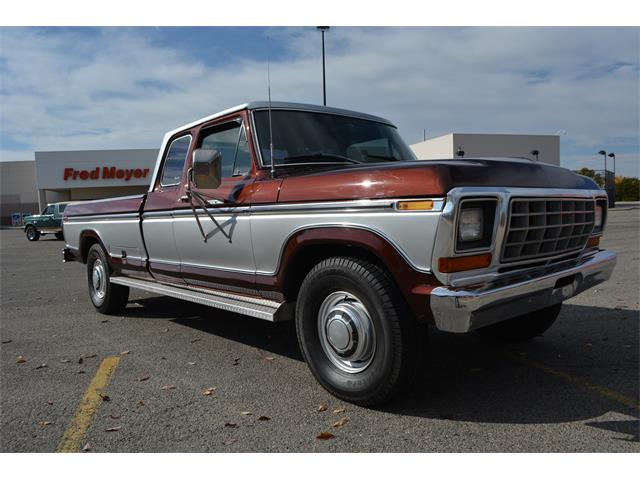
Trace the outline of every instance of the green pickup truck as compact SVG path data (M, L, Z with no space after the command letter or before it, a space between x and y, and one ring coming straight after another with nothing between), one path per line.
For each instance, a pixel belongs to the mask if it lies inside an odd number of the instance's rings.
M63 212L70 202L49 203L40 215L32 215L24 218L24 229L28 241L37 241L41 236L52 232L58 240L63 240L62 222Z

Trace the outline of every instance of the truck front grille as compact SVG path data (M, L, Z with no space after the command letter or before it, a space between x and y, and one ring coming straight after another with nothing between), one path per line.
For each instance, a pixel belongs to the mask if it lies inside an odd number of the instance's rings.
M582 199L548 198L537 199L516 198L511 200L510 205L509 223L502 253L502 262L511 262L553 256L564 253L581 250L585 245L594 227L594 201Z

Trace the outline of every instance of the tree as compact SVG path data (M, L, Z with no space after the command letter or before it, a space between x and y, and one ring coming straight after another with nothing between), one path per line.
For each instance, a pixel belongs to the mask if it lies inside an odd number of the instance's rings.
M593 179L599 186L604 187L604 180L603 176L598 173L595 172L595 170L584 167L583 168L575 172L581 175L586 176Z
M632 177L623 177L619 176L615 178L616 189L616 193L615 197L616 201L640 201L640 179Z

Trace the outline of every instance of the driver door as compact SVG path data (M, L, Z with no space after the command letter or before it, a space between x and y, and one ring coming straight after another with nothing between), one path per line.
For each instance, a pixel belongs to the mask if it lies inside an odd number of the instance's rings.
M247 288L253 288L255 276L255 263L253 257L249 215L252 162L245 125L246 117L242 112L204 125L198 132L195 148L216 150L221 154L222 175L220 187L213 189L193 189L207 200L207 210L216 222L211 220L205 211L194 204L199 219L195 217L191 206L174 213L174 232L180 260L183 279L190 285L221 288L225 285L233 284ZM203 236L197 224L198 219L205 235Z

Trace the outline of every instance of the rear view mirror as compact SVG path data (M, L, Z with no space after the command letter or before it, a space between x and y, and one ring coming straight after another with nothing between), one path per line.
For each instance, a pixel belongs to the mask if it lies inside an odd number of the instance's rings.
M214 189L219 187L221 182L221 168L222 158L220 152L216 150L201 149L197 149L193 151L192 174L192 182L193 186L199 189Z

